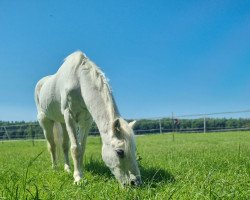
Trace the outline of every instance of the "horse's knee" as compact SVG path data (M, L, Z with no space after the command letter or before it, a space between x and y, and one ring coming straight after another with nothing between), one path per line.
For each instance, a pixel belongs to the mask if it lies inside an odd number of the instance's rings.
M73 155L74 156L78 158L79 157L81 153L81 149L80 146L76 145L71 145L71 151Z
M71 145L71 150L74 154L74 152L78 152L79 148L77 145Z

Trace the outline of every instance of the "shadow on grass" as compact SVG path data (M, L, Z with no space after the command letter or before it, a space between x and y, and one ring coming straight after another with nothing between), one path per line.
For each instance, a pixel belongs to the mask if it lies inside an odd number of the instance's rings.
M106 166L105 165L102 161L98 160L97 160L90 158L86 163L85 161L84 170L86 170L94 174L95 174L108 178L114 177L113 176L108 167Z
M162 184L171 183L175 182L175 179L173 175L164 169L152 167L146 168L148 167L139 166L141 174L143 181L143 185L146 186L156 187ZM102 161L96 160L95 160L91 158L91 159L86 162L85 165L84 169L94 174L97 174L104 177L109 178L113 178L113 176L109 169Z
M152 167L147 168L147 167L140 166L141 175L143 180L144 186L147 186L156 187L162 184L171 183L175 182L175 178L174 177L171 173L164 169Z

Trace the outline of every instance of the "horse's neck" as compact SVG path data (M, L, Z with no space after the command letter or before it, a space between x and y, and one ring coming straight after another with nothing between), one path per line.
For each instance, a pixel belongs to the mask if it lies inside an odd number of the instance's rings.
M102 137L103 138L110 133L115 118L119 117L119 113L116 106L115 102L109 89L107 84L99 85L96 80L93 80L93 78L88 70L84 70L81 75L80 78L81 89L83 98L86 105L99 130ZM104 77L100 77L98 78L102 78Z

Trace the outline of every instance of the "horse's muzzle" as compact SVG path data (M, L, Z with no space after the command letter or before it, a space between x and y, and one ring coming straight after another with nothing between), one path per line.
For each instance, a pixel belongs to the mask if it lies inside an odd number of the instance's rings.
M141 177L138 177L135 179L130 180L130 185L136 187L142 185Z

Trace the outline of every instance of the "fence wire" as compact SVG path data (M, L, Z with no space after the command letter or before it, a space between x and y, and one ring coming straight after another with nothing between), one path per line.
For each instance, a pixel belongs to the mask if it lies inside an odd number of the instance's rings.
M135 134L148 134L176 132L185 133L201 133L214 132L237 131L243 131L250 130L250 108L245 110L237 111L221 112L198 114L174 115L174 113L171 115L163 117L145 118L136 119L137 123L134 130ZM10 124L0 125L0 140L17 139L44 139L44 134L43 136L42 130L37 122L31 122L33 123L15 124ZM90 135L99 135L99 131L94 124L90 131ZM241 120L241 124L240 122L236 126L234 120Z

